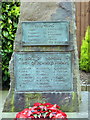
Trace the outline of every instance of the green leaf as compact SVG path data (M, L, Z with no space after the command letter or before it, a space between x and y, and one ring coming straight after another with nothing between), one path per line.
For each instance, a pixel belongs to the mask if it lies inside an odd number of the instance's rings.
M45 118L48 112L44 112L46 113L42 113L43 117Z
M41 116L41 114L39 114L38 117L39 119Z
M53 115L51 113L49 117L51 118Z
M89 47L90 39L90 26L88 26L86 32L84 40L83 39L81 48L80 61L80 69L86 71L86 72L90 72L90 66L89 68L90 64L90 53L89 55L90 51L90 45Z
M0 23L1 23L1 27L2 31L1 30L2 38L2 52L1 50L2 54L1 52L2 56L2 76L3 80L2 83L4 88L9 87L10 78L9 73L8 67L10 59L11 59L11 57L13 50L13 42L15 38L16 29L17 29L18 20L20 13L20 2L2 2L2 7L1 9L2 13L0 17L2 20Z
M37 114L33 114L33 115L36 119L38 116Z

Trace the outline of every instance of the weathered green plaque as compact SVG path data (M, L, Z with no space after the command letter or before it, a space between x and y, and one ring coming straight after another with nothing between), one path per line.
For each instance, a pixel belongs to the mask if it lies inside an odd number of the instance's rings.
M63 52L65 53L59 52L32 52L34 53L26 52L18 52L20 53L15 53L14 63L15 65L15 71L16 87L16 91L50 91L71 91L73 90L72 72L71 57L71 53Z
M69 45L69 22L65 21L58 21L54 22L22 22L22 45L25 46L40 45Z

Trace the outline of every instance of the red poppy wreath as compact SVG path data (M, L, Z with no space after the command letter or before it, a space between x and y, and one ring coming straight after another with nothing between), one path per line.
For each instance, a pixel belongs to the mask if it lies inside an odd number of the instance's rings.
M62 120L68 120L67 117L66 113L65 113L60 110L60 106L59 106L56 104L52 105L54 104L48 103L43 103L45 104L41 103L35 103L33 107L27 108L22 111L18 113L17 114L15 120L19 120L19 118L24 118L24 120L30 120L26 118L31 118L32 120L36 119L34 120L38 119L43 120L43 119L48 120L46 119L50 120L48 119L53 119L53 120L57 118L60 118L60 120L64 119Z

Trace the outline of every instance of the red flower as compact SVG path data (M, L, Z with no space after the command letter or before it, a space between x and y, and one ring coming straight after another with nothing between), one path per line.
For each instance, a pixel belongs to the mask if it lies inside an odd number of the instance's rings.
M36 110L32 110L32 112L31 110L32 114L39 114L41 113Z
M44 104L41 103L35 103L34 106L40 106Z
M53 105L50 103L45 103L42 105L46 106Z
M56 105L56 108L60 109L60 106Z
M66 118L67 116L64 112L60 111L62 112L57 113L53 118Z
M36 118L34 116L30 116L27 118Z
M45 104L39 103L35 103L33 107L24 109L23 111L18 113L16 116L16 118L67 118L67 115L63 112L60 110L59 109L60 107L59 106L55 104L53 105L50 103L43 103ZM63 119L66 120L68 119Z
M57 111L56 105L50 105L48 108L47 106L48 110Z
M27 118L27 115L26 115L21 112L17 114L16 117L17 118Z

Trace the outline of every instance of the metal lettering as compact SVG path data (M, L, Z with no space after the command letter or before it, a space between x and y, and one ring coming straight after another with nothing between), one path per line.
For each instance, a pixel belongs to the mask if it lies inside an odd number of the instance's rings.
M21 53L15 53L14 57L15 57L14 61L15 65L15 72L16 86L16 90L19 91L50 91L48 90L52 91L54 90L58 91L63 90L72 90L73 86L72 85L73 80L72 77L72 72L71 57L71 53L63 52L35 52L31 53L23 52ZM48 85L49 87L46 90L46 88ZM20 58L22 59L18 59L18 57ZM41 85L42 83L42 87L40 87ZM23 58L23 62L22 60Z
M29 46L34 45L69 45L69 23L64 21L65 22L61 22L57 21L58 22L22 22L22 43L25 47L25 45Z

